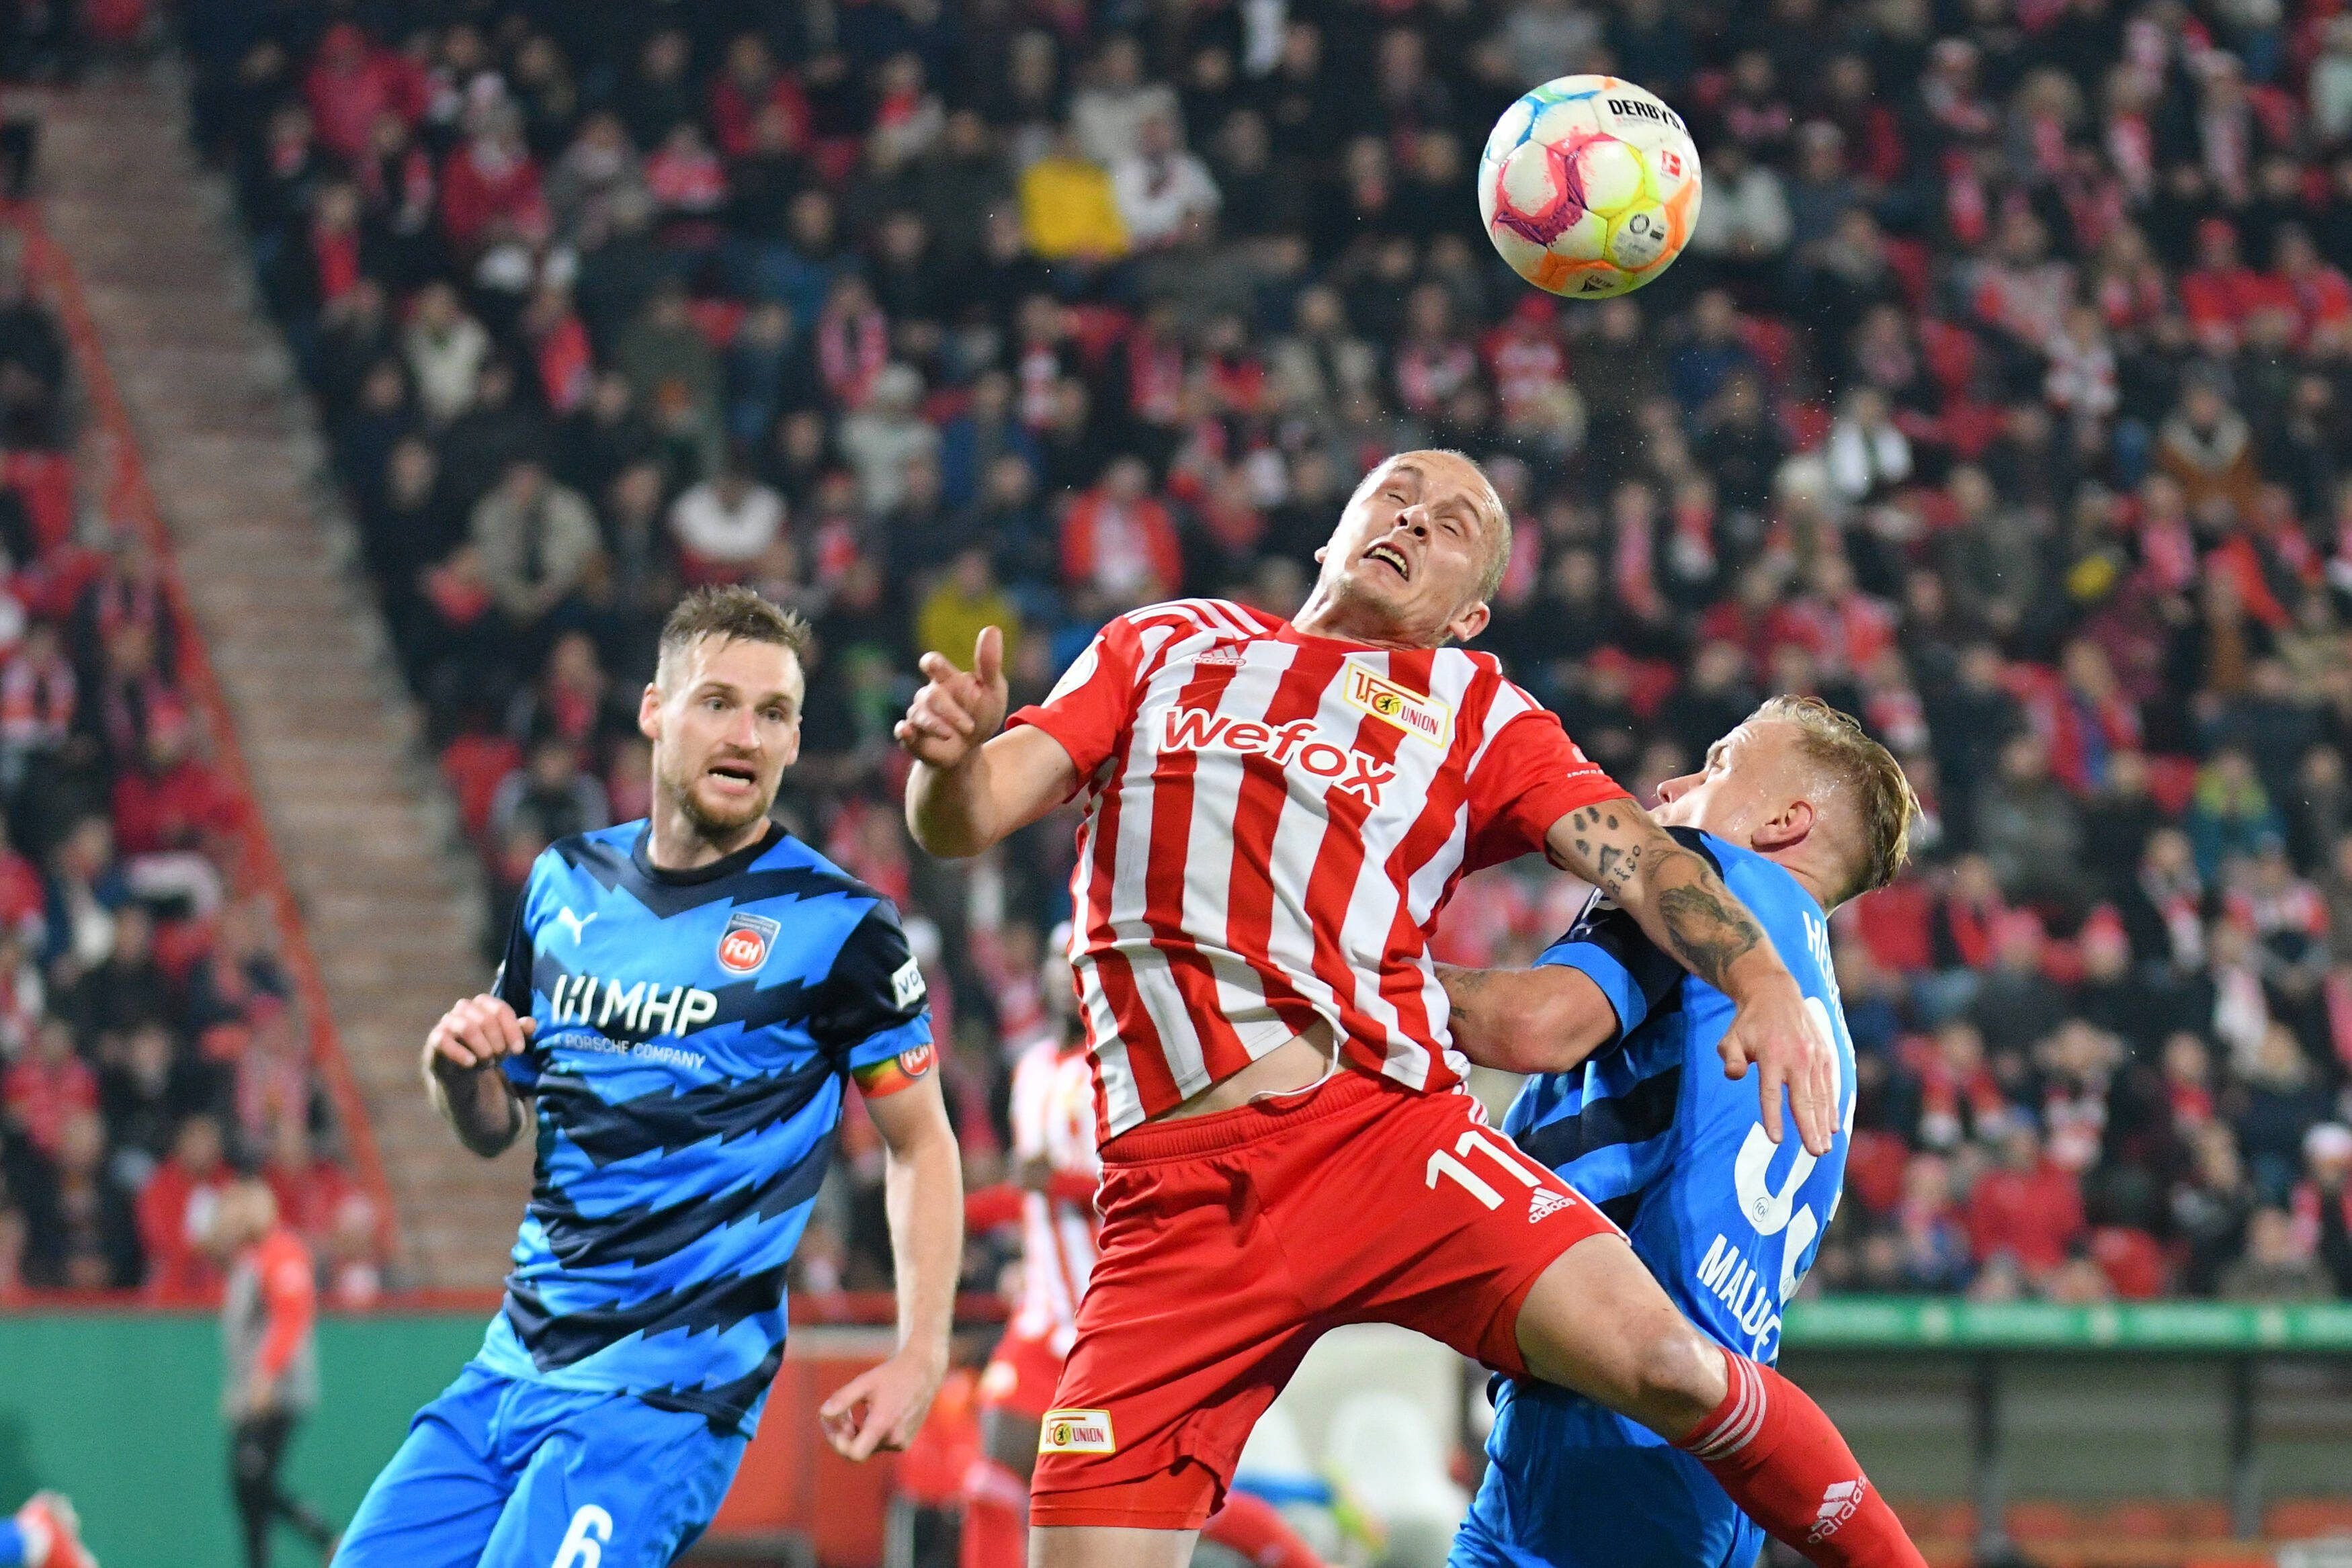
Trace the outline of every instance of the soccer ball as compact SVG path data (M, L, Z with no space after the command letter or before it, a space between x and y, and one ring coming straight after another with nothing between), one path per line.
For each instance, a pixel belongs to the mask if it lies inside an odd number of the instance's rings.
M1699 159L1683 119L1650 92L1612 76L1580 75L1554 79L1525 94L1504 112L1487 139L1476 175L1480 212L1488 237L1515 273L1538 288L1573 298L1601 298L1628 292L1662 275L1687 242L1702 200Z

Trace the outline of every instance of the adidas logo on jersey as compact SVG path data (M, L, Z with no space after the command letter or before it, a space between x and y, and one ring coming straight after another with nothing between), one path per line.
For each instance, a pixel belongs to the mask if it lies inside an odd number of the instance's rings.
M1247 755L1261 755L1286 768L1294 763L1315 777L1336 780L1339 791L1358 795L1368 806L1378 807L1382 787L1395 778L1396 768L1357 751L1312 737L1319 734L1314 725L1301 720L1278 727L1261 722L1236 719L1195 709L1178 707L1166 711L1160 749L1166 752L1224 750Z
M1816 1543L1827 1539L1857 1512L1868 1488L1866 1479L1858 1478L1853 1480L1832 1484L1826 1490L1813 1527L1808 1532L1808 1541Z
M1531 1191L1529 1202L1528 1218L1530 1224L1537 1223L1565 1208L1570 1207L1574 1200L1569 1194L1547 1188L1538 1187Z
M1242 648L1238 644L1220 643L1194 656L1192 663L1196 665L1242 666L1247 662Z

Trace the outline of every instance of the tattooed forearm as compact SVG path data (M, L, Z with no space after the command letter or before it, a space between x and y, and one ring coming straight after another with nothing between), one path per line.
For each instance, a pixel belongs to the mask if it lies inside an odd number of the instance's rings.
M1564 847L1555 839L1553 848L1565 867L1619 899L1640 873L1647 837L1657 831L1627 802L1581 809L1570 814L1566 821L1567 841L1573 847L1573 854L1559 853Z
M1694 973L1721 989L1749 952L1769 946L1758 924L1704 857L1682 846L1630 800L1615 800L1574 810L1553 828L1547 843L1556 862L1596 886L1637 920L1654 943Z
M1457 1034L1483 1035L1490 1026L1498 998L1496 994L1496 972L1489 970L1460 967L1444 964L1433 965L1435 975L1447 994L1452 1029Z
M1594 858L1594 881L1613 899L1620 898L1639 872L1643 856L1643 846L1637 843L1626 847L1610 843L1601 845Z
M1727 989L1727 977L1735 963L1762 944L1763 935L1751 917L1699 857L1678 848L1671 851L1668 858L1690 862L1687 880L1662 889L1654 903L1675 956L1694 973L1719 989Z

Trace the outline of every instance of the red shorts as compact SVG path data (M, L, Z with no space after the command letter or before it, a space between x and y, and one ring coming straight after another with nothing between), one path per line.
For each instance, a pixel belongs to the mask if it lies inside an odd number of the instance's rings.
M1032 1419L1040 1419L1055 1404L1055 1391L1066 1357L1055 1349L1050 1338L1033 1337L1008 1331L1001 1339L979 1382L979 1402L982 1409L1001 1409Z
M1350 1071L1315 1089L1208 1116L1141 1125L1103 1148L1100 1251L1077 1315L1077 1337L1042 1433L1030 1514L1034 1525L1196 1529L1221 1502L1248 1433L1323 1332L1341 1324L1376 1321L1416 1329L1506 1374L1526 1372L1514 1332L1521 1303L1543 1270L1575 1243L1596 1234L1620 1234L1608 1218L1486 1124L1482 1106L1467 1093L1424 1093Z

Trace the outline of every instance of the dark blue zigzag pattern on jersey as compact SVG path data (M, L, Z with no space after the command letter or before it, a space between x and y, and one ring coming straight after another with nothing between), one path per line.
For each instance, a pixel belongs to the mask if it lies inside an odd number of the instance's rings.
M704 1388L682 1389L673 1385L637 1394L635 1398L656 1408L705 1416L715 1427L728 1428L741 1418L772 1385L784 1355L784 1344L780 1339L757 1365L741 1377Z
M587 1269L614 1264L645 1267L665 1260L702 1238L743 1220L762 1223L786 1214L813 1198L824 1179L836 1132L829 1126L811 1149L767 1182L745 1182L712 1197L695 1197L671 1205L640 1204L599 1216L584 1215L562 1192L542 1186L530 1201L529 1213L541 1223L550 1252L567 1269Z
M839 871L815 865L793 865L748 871L694 883L661 882L646 877L636 868L628 847L603 841L593 835L561 841L552 847L567 865L586 874L606 889L624 889L652 913L664 919L719 901L746 906L767 899L846 896L880 901L880 895L864 883Z
M780 1073L751 1079L715 1081L678 1092L668 1087L623 1101L610 1103L598 1096L588 1081L570 1073L550 1072L536 1085L541 1141L560 1132L599 1167L656 1150L666 1154L716 1137L724 1144L789 1119L805 1106L834 1074L833 1064L815 1057ZM541 1146L541 1169L553 1150Z
M1638 1189L1613 1198L1597 1203L1595 1207L1622 1230L1631 1233L1635 1226L1644 1194L1643 1190Z
M779 1261L771 1268L661 1291L634 1303L552 1309L531 1285L509 1279L504 1311L520 1341L541 1371L573 1364L634 1334L648 1337L673 1333L691 1334L726 1331L751 1315L780 1311L785 1290L786 1262Z
M1618 1095L1588 1103L1580 1111L1516 1135L1517 1145L1549 1167L1562 1171L1586 1155L1601 1148L1645 1142L1667 1131L1675 1122L1684 1069L1678 1062Z

